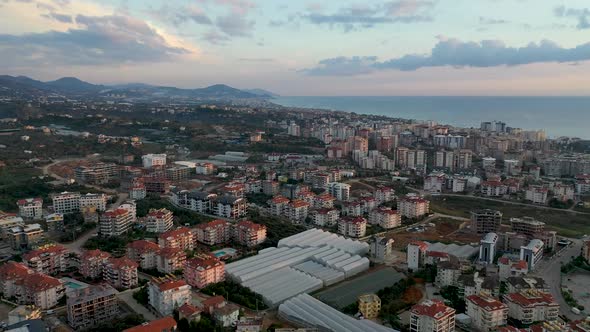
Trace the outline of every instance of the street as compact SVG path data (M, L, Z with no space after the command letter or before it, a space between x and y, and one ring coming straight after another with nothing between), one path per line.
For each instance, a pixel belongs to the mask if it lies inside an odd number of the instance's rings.
M572 320L582 319L586 316L583 315L577 315L572 312L570 306L565 301L561 292L561 265L569 262L574 257L579 255L581 251L582 241L577 239L567 239L573 242L569 246L565 248L557 255L551 258L545 258L537 267L533 274L544 279L556 301L560 304L560 314L561 314Z

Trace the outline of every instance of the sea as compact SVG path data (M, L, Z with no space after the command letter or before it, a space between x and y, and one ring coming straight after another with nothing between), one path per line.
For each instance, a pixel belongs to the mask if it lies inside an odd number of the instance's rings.
M396 118L422 120L432 120L442 124L469 128L473 127L478 128L483 121L503 121L510 127L521 128L527 130L545 130L548 136L554 138L562 136L577 137L584 139L590 139L590 97L467 97L447 96L425 97L369 96L332 97L310 96L283 96L270 100L277 104L290 107L311 108L353 112L360 114L382 115Z

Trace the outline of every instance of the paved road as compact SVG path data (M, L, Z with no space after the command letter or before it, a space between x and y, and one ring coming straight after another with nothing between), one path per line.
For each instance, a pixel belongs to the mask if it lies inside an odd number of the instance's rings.
M560 313L572 320L583 319L584 315L577 315L571 312L571 308L565 301L561 292L561 265L565 264L571 260L573 256L577 256L581 253L582 241L577 239L568 239L572 241L572 244L562 250L556 255L550 258L545 258L538 266L533 274L543 278L550 288L550 291L556 300L560 305Z
M120 300L124 302L134 311L138 314L143 315L146 320L151 321L157 319L156 315L150 311L145 307L136 301L133 297L133 292L134 292L140 289L139 288L131 289L118 293L117 296Z

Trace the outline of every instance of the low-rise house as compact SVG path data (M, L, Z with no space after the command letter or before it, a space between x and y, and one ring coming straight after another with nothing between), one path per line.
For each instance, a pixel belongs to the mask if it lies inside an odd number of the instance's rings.
M233 326L239 319L240 309L237 305L230 303L226 303L225 305L219 308L215 308L213 311L212 316L217 325L225 328Z
M375 294L365 294L358 297L358 307L360 312L365 319L373 319L377 318L380 312L381 308L381 299Z
M196 307L189 303L185 303L185 304L179 307L178 309L179 315L179 319L185 319L189 322L196 322L200 321L202 309Z
M506 286L506 293L518 293L523 291L534 290L547 293L550 291L549 287L542 278L538 277L526 276L528 277L508 277L505 282Z
M160 318L143 324L141 325L130 328L123 330L123 332L177 332L177 324L174 318L170 316Z

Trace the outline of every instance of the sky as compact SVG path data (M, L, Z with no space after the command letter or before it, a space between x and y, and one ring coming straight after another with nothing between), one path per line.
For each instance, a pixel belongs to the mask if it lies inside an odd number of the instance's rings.
M42 80L52 80L65 76L74 76L93 83L112 84L136 82L190 88L196 88L221 83L240 88L261 88L283 95L359 96L418 95L519 95L535 96L574 95L590 96L590 0L356 0L60 0L0 0L0 74L23 75Z

